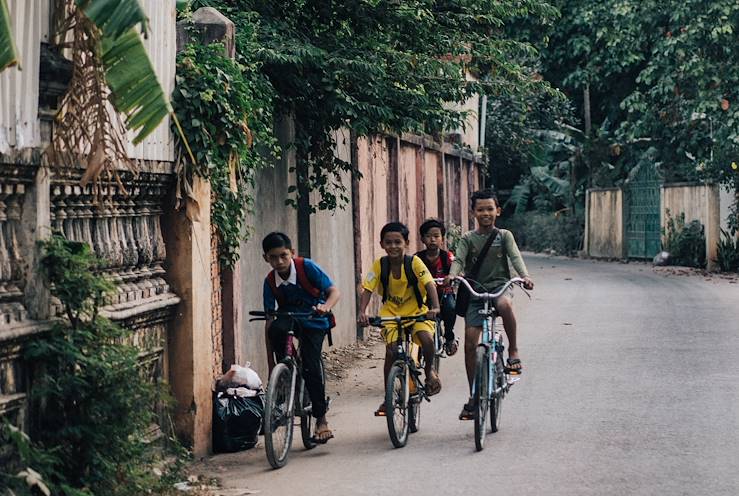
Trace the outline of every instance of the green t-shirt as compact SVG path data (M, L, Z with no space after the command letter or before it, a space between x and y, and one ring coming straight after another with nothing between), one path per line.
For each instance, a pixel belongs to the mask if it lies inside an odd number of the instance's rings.
M499 234L491 245L478 274L474 279L485 287L485 291L492 291L506 282L510 279L509 260L520 277L528 277L528 272L513 235L509 230L499 229ZM455 249L455 257L450 269L450 275L454 276L470 271L490 234L473 231L469 231L462 236ZM504 260L504 247L508 258Z

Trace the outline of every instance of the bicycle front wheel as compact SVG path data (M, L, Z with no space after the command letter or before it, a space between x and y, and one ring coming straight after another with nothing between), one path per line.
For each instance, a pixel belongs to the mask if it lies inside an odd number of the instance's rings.
M394 365L391 370L387 379L385 402L386 408L386 416L389 434L392 443L394 447L399 448L405 446L408 437L409 427L409 392L406 369L404 365Z
M500 427L500 422L502 411L502 401L505 395L505 389L507 380L503 363L502 353L499 352L496 361L493 384L496 391L490 403L491 407L490 415L491 431L494 433L498 431Z
M312 405L308 391L304 381L300 381L302 384L301 392L299 398L301 403L300 414L300 424L302 441L306 450L309 450L313 448L317 445L314 439L315 433L315 422L312 416Z
M478 346L476 354L476 363L475 382L473 390L475 447L477 451L483 450L486 434L486 419L489 403L488 391L489 393L489 368L488 363L489 357L484 346Z
M439 320L437 320L435 330L435 349L433 365L433 369L438 375L439 373L441 358L444 349L443 344L444 343L443 336L443 330L441 324Z
M280 363L273 368L265 398L264 427L265 450L267 458L271 466L276 469L283 467L287 462L289 451L291 446L293 431L294 403L291 397L294 393L292 385L292 371L287 365Z

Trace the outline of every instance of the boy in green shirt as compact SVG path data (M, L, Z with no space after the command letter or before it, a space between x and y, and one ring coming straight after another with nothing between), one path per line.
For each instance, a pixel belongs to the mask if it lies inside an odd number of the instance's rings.
M464 234L456 246L456 257L451 266L447 282L456 276L471 269L488 238L496 231L495 238L486 254L475 280L483 287L474 288L479 292L494 292L510 279L509 259L517 273L525 280L524 287L533 290L534 284L529 275L511 231L495 228L495 220L501 211L495 194L490 190L481 190L471 194L471 207L477 223L477 229ZM480 300L471 298L465 317L465 363L468 381L471 389L475 371L475 351L480 339L484 317L478 312L484 307ZM495 299L493 304L502 319L509 344L508 371L513 374L520 374L522 369L518 353L516 337L516 321L510 296L505 294ZM459 416L461 420L472 419L474 406L470 400L464 406Z

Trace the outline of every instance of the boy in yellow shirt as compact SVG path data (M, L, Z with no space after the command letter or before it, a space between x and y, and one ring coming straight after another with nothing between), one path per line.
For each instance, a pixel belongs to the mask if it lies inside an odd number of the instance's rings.
M433 360L435 352L433 338L436 316L439 312L438 296L433 278L424 264L418 257L405 255L409 245L409 229L401 222L390 222L381 229L381 245L388 255L375 260L363 283L358 320L360 325L368 325L369 321L366 310L373 292L383 297L383 304L380 310L380 317L424 315L430 320L413 323L412 336L414 342L421 346L425 362L426 387L429 397L441 391L441 383L438 376L432 369ZM386 350L384 366L384 377L386 381L394 360L394 345L398 336L398 329L387 325L382 333L386 343ZM385 416L385 406L384 401L374 414L378 416ZM427 295L431 306L430 310L425 303ZM409 279L416 280L416 284L409 284ZM383 265L386 271L383 275ZM412 275L407 273L412 269Z

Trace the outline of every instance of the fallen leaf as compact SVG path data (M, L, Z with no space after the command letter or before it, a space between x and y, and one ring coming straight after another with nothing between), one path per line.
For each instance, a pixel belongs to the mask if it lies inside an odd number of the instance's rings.
M573 324L569 322L565 322L561 325L569 326L573 325Z

